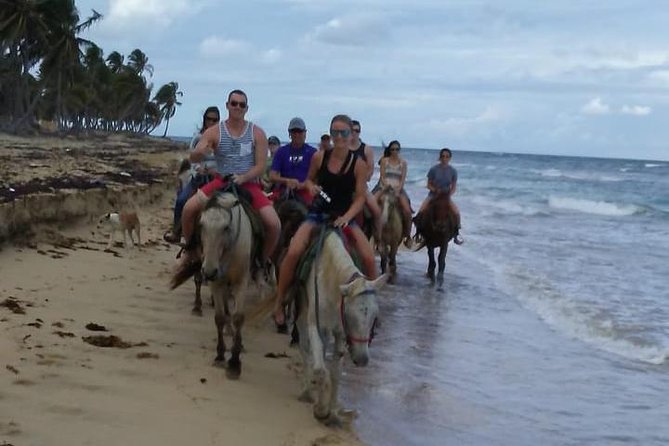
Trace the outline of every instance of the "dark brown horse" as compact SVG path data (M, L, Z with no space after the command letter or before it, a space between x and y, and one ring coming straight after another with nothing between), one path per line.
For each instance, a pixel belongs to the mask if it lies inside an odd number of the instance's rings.
M416 226L416 236L419 240L420 244L415 250L415 252L427 246L429 263L426 275L434 286L435 280L435 271L436 263L434 257L435 248L439 248L438 263L439 261L439 269L436 278L440 289L443 284L443 278L445 267L445 260L449 241L455 236L457 228L456 217L453 215L450 204L450 198L448 193L444 192L438 194L432 198L426 210L415 217L414 222Z

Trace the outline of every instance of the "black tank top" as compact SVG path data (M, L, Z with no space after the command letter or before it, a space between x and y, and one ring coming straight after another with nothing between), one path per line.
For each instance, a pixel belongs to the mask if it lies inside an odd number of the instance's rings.
M365 153L365 149L366 145L364 142L361 142L359 147L352 153L354 153L360 158L364 161L367 162L367 158Z
M324 152L322 163L318 171L316 179L317 183L330 198L330 203L320 203L321 207L316 211L329 214L333 217L337 217L345 214L352 204L356 185L355 172L355 166L357 159L353 151L349 151L346 158L337 174L331 173L328 168L328 163L332 150Z

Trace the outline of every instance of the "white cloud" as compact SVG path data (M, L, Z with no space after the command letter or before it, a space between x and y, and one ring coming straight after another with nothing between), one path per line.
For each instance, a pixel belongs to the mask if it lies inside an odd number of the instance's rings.
M320 42L334 45L351 46L368 46L387 39L388 35L387 28L387 24L380 15L372 15L358 14L354 15L334 18L330 20L325 24L317 25L314 30L306 35L305 39L309 42Z
M435 119L428 121L426 125L432 130L448 133L452 135L463 135L467 133L471 130L477 130L477 127L503 121L507 118L507 113L497 107L489 106L480 114L473 117L454 117L441 120Z
M205 57L216 56L222 56L234 54L240 54L251 49L251 45L245 41L234 39L227 39L217 36L209 36L200 43L199 48L200 54Z
M645 116L651 114L652 108L647 106L643 106L637 105L630 106L624 105L621 109L621 114L626 114L638 116Z
M143 32L155 26L162 28L169 26L172 22L185 16L199 12L200 8L203 4L202 0L195 1L187 0L110 0L109 12L106 16L103 25L108 28L118 31L136 28L140 28Z
M279 61L282 55L282 54L281 50L274 48L273 48L264 52L261 56L261 60L267 64L271 64L275 63Z
M586 114L595 115L603 115L608 114L612 111L609 105L603 103L601 97L596 97L586 104L581 108L582 113Z

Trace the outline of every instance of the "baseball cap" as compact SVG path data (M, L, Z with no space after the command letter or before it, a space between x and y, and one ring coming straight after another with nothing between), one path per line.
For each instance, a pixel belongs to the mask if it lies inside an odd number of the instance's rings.
M270 136L268 139L268 144L271 144L280 145L281 143L278 137L276 136Z
M290 121L288 128L289 131L294 129L305 130L306 130L306 127L304 122L302 118L297 117L293 117Z

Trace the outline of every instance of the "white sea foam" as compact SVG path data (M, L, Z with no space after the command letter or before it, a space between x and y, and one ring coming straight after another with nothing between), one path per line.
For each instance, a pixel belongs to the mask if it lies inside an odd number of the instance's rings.
M651 168L660 167L664 166L664 164L650 163L646 163L644 166L647 168Z
M650 341L641 341L637 338L626 338L624 331L616 328L618 324L612 315L603 313L597 307L590 307L585 303L576 301L557 290L545 276L508 264L507 265L494 267L496 282L505 290L519 299L523 305L539 315L551 327L605 351L634 360L655 364L662 364L669 359L669 346L659 345Z
M556 209L568 210L591 214L609 216L628 216L642 212L644 208L630 204L624 204L590 200L562 197L550 196L548 200L549 207Z
M533 170L534 172L539 174L544 177L551 178L564 178L572 180L587 181L616 182L623 181L625 178L616 176L603 174L598 172L580 171L576 171L564 172L558 169L550 168L551 169Z
M482 208L483 214L487 216L503 214L510 215L524 215L529 216L538 214L541 210L528 206L524 206L515 201L507 200L495 199L481 195L476 195L468 199L470 201Z

